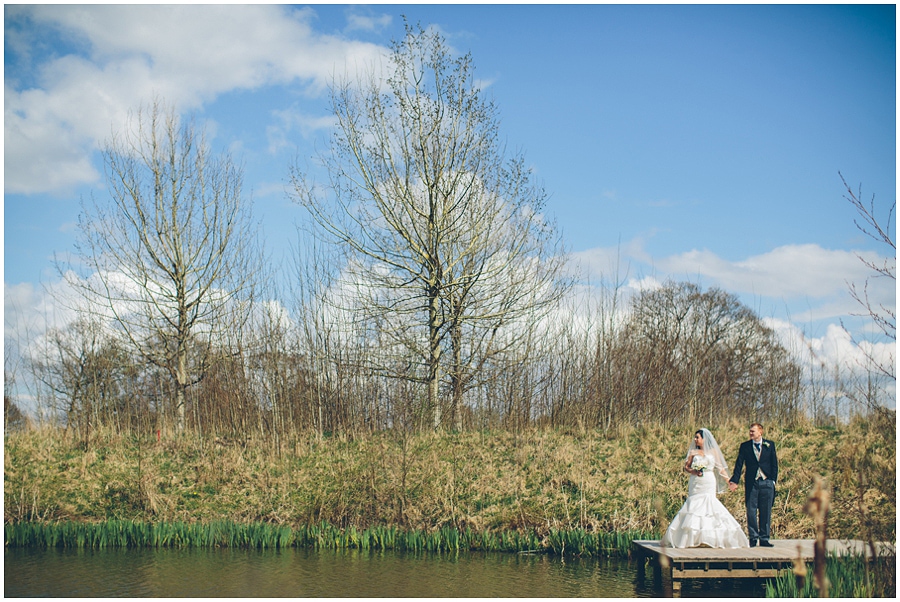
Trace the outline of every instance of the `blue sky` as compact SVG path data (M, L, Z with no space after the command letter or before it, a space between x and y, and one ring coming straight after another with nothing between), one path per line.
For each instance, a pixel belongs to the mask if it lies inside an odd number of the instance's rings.
M284 195L290 163L311 157L328 135L326 86L332 74L376 56L403 32L402 14L414 23L440 28L454 49L472 53L477 73L500 109L502 138L511 150L521 150L550 195L546 212L557 220L573 258L594 281L612 275L616 256L630 288L674 278L733 291L787 337L798 336L836 360L854 355L854 344L838 331L839 323L864 328L849 315L860 310L846 292L848 281L862 285L868 273L856 255L876 259L887 252L857 231L838 173L875 203L883 218L896 198L896 18L894 5L691 5L418 5L5 6L4 282L6 339L42 329L53 306L45 290L59 285L51 257L71 252L80 199L105 195L97 148L136 106L158 94L206 123L215 149L231 151L245 166L245 182L272 253L278 258L294 240L302 211ZM871 292L881 302L895 306L895 283L873 280Z

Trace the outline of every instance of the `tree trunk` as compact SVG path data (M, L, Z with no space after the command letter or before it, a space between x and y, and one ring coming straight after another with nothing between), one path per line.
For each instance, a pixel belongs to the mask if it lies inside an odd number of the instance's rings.
M176 362L176 389L175 412L175 422L176 430L179 434L184 431L185 423L185 412L186 392L189 385L189 378L187 364L187 351L183 343L179 343L178 348Z
M428 403L433 412L433 428L436 430L440 428L442 420L441 408L439 396L441 349L440 338L441 338L439 298L435 290L431 290L429 294L429 348Z
M451 421L455 430L462 431L462 420L461 411L463 390L462 345L462 335L459 324L454 324L451 330L452 367L451 382Z

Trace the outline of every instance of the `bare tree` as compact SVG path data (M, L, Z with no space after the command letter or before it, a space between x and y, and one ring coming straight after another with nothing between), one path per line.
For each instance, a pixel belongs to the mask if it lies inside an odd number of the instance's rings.
M373 71L359 88L346 83L332 87L332 107L338 123L329 154L320 157L328 174L327 185L321 186L296 167L292 172L294 199L307 208L330 241L346 248L349 254L345 277L358 285L358 308L379 325L380 332L395 343L397 351L381 367L397 376L427 384L427 408L435 428L444 422L439 394L444 372L449 373L458 398L480 361L512 342L517 321L540 318L538 310L558 300L562 283L560 242L554 227L541 214L545 197L519 156L508 161L498 140L499 124L496 109L477 86L470 54L454 59L440 34L407 25L405 39L394 43L388 79L383 80ZM415 366L401 360L410 354L417 359ZM453 350L451 362L444 357L449 345Z
M123 133L113 136L103 151L110 201L82 207L76 251L84 277L71 279L89 301L88 310L97 319L110 317L120 332L146 360L169 373L175 390L174 410L177 430L184 429L186 391L204 376L222 331L244 323L250 310L260 255L248 203L242 195L242 170L228 155L213 156L193 122L181 123L174 110L157 101L148 109L141 109Z
M461 237L457 244L468 246L451 254L463 260L448 267L451 282L458 282L459 286L450 287L444 303L451 350L449 365L451 422L457 429L461 428L461 408L464 393L490 377L483 369L490 364L497 372L527 361L551 311L557 307L573 282L562 275L565 258L553 227L527 211L501 218L495 215L493 229L481 225L484 220L477 218L468 230L470 235ZM543 191L530 187L528 173L519 159L510 164L503 180L527 188L510 193L504 198L531 199L531 203L543 202ZM507 207L487 205L488 211L505 212Z
M93 430L104 424L114 424L128 413L126 390L128 381L134 377L134 366L127 354L108 333L104 333L100 324L79 318L64 328L54 328L48 331L47 337L51 354L31 357L32 371L40 380L55 401L54 407L66 415L66 428L78 432L86 446Z
M861 292L855 283L849 283L849 289L852 297L864 308L866 313L861 315L870 318L886 337L892 341L896 341L896 306L872 301L869 295L869 286L870 278L886 278L896 283L896 256L895 233L892 233L896 203L892 204L883 222L876 217L874 194L867 207L861 200L861 188L855 193L841 174L841 179L846 191L844 197L856 211L859 218L853 220L857 228L868 237L890 249L889 255L878 261L870 260L858 255L863 264L872 271L872 276L866 280ZM895 369L893 356L887 361L876 358L864 348L863 351L868 354L868 359L876 370L891 379L895 379Z
M4 405L4 432L6 433L26 427L28 424L28 418L20 409L14 400L14 394L15 372L7 367L9 354L7 350L4 355L4 377L3 381Z
M632 404L632 419L654 420L663 423L679 418L708 421L716 419L722 412L751 419L760 419L764 416L790 418L796 413L800 370L771 329L765 326L751 310L739 302L735 296L718 289L703 291L695 284L667 282L662 288L642 291L632 302L632 312L623 329L616 347L614 361L621 362L618 372L625 377L617 397Z

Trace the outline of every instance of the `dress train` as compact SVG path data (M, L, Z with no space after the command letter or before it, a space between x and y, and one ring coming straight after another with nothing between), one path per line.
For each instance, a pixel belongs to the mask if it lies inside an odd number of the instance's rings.
M702 477L690 476L688 498L670 524L662 540L664 546L674 548L700 547L704 545L714 548L749 548L749 541L741 526L716 496L716 478L712 470L707 470Z

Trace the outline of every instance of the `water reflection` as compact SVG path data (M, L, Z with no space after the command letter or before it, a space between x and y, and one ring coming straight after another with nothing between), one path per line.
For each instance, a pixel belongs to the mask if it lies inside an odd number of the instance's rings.
M282 551L220 550L132 550L116 549L103 551L11 549L5 550L5 597L432 597L656 597L662 594L649 583L636 584L636 565L617 559L565 559L543 555L489 554L412 554L396 552L286 550ZM744 590L725 592L711 583L683 592L700 596L755 595Z

